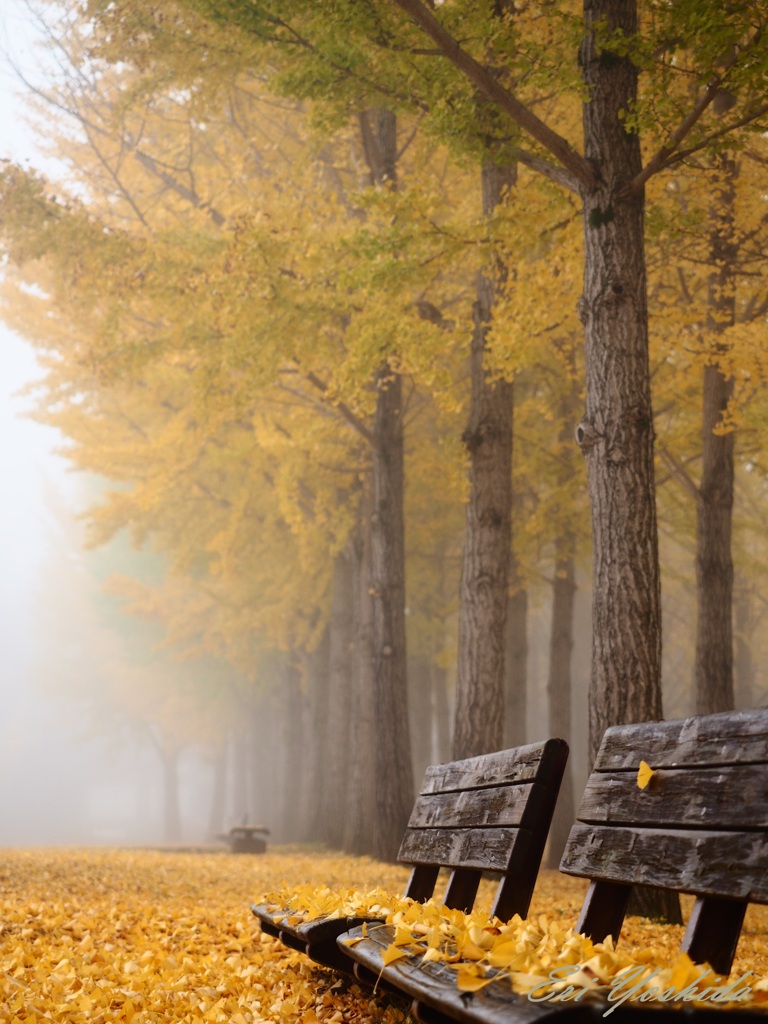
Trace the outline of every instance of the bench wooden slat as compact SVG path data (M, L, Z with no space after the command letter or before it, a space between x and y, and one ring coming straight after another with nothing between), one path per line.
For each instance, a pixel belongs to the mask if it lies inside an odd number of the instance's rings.
M572 829L561 861L561 870L566 873L614 882L654 886L700 895L722 896L760 903L768 903L768 836L754 833L674 830L592 825L577 822Z
M636 784L637 763L634 772L594 772L589 780L578 812L579 821L590 823L632 824L649 827L681 827L747 830L768 828L768 791L765 765L736 765L724 768L659 769L643 791ZM745 821L744 805L749 805L749 814Z
M427 1019L430 1009L451 1019L471 1024L479 1019L488 1024L510 1024L511 1020L525 1024L546 1019L556 1014L555 1004L534 1002L514 993L508 983L500 983L474 994L461 993L456 987L454 974L442 963L423 963L418 958L403 958L385 967L383 963L383 952L393 941L394 933L392 928L382 925L367 928L367 938L362 938L362 928L354 929L340 940L342 944L347 937L357 940L353 948L356 976L365 983L375 983L379 977L386 985L407 995L424 1006L415 1008L420 1019ZM428 998L430 1005L428 1010L425 1002Z
M422 828L459 828L485 826L519 826L536 783L527 783L521 785L507 786L476 790L454 791L418 796L407 826L411 829Z
M728 712L673 721L614 727L606 732L594 766L595 771L636 770L640 758L646 760L653 768L758 763L768 763L768 708L739 712Z
M527 830L512 828L443 829L415 830L408 828L401 844L399 859L411 863L439 864L448 867L465 867L480 871L506 871L509 865L517 843L530 841L531 835Z
M428 766L421 788L421 794L437 793L455 790L474 790L488 786L508 785L539 780L548 782L556 777L557 767L548 757L543 757L543 748L547 744L536 743L443 764ZM556 740L547 743L563 743Z

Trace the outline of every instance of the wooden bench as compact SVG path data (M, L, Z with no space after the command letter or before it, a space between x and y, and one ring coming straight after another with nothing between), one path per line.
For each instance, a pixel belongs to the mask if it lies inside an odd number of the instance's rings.
M266 841L263 836L269 835L269 829L258 825L238 825L232 827L228 833L217 837L228 844L232 853L265 853L267 846Z
M404 896L424 902L433 895L441 867L450 872L443 898L446 907L471 910L483 872L500 874L493 911L504 918L527 913L568 754L567 743L554 738L544 742L439 765L428 767L397 856L399 861L413 866ZM300 950L322 965L351 972L351 961L336 941L338 936L366 918L335 919L321 918L291 926L263 904L251 908L266 933L280 938L286 946Z
M768 709L608 729L560 864L563 872L592 879L576 929L596 941L619 936L632 887L639 884L693 894L697 897L681 947L698 963L709 963L719 975L730 971L747 903L768 903ZM382 954L394 937L390 928L376 926L363 938L359 927L338 940L358 940L346 950L366 979L375 976L412 999L414 1015L428 1024L457 1020L465 1024L510 1024L569 1014L573 1021L597 1020L610 1008L613 1024L643 1015L645 1020L683 1020L691 1011L649 1010L643 1005L536 1002L513 993L507 980L495 981L475 994L458 992L453 973L439 963L420 963L410 956L383 967ZM722 1024L765 1017L760 1011L731 1008ZM655 771L645 789L638 787L638 768L642 759ZM713 1019L724 1010L706 1007L694 1010L696 1020Z

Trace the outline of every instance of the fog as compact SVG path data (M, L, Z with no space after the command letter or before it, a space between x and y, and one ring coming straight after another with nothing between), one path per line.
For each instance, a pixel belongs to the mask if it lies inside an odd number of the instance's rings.
M56 559L72 553L55 549L65 540L56 530L49 496L56 493L64 503L76 504L77 482L66 472L66 463L52 452L59 442L54 432L22 416L31 400L17 392L40 374L30 348L5 328L0 326L0 476L4 482L0 516L0 563L3 567L1 594L0 637L3 655L0 689L0 845L27 844L157 842L164 838L163 805L157 754L128 736L116 744L114 736L91 736L87 709L68 705L66 691L58 698L40 691L56 680L40 678L41 666L57 663L57 653L50 650L50 631L40 614L43 607L59 604L63 615L73 598L72 591L50 594L41 606L40 597L51 585L45 579ZM191 753L182 757L180 767L180 797L185 840L197 842L204 840L211 770ZM89 670L87 650L81 648L79 670L85 677Z

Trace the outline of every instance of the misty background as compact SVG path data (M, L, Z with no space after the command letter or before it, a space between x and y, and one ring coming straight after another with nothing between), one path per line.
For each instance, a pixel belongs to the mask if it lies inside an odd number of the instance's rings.
M0 641L3 653L0 674L0 845L138 842L156 842L164 838L163 803L156 753L133 735L101 732L86 703L72 705L63 668L87 678L93 667L88 637L71 636L67 651L56 646L55 617L91 601L78 544L77 512L85 503L82 480L68 471L66 461L55 453L62 441L57 432L28 418L33 398L24 392L42 375L31 347L0 322L0 477L3 481L0 509ZM14 68L39 81L42 56L34 20L23 2L3 0L0 29L0 158L52 170L56 165L38 149L25 118L23 87ZM205 836L211 773L192 752L180 758L180 800L185 833L199 841ZM55 582L56 566L71 570Z

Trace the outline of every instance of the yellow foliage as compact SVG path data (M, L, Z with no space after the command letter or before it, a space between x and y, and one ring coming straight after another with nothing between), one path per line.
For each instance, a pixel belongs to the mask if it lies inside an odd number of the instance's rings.
M309 877L314 882L337 873L358 881L373 876L394 887L402 885L406 872L359 858L333 858L323 854L287 856L269 853L260 858L138 850L62 850L16 851L4 851L0 905L0 1021L34 1022L164 1024L168 1022L318 1024L334 1021L401 1023L405 1015L354 984L340 986L332 973L314 969L306 958L261 933L248 908L254 897L286 875Z

